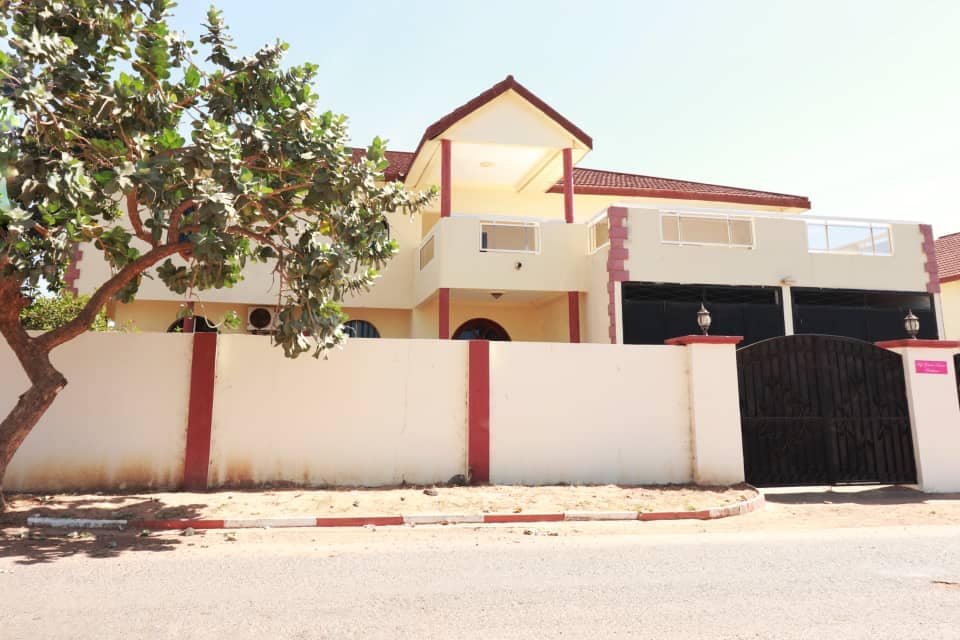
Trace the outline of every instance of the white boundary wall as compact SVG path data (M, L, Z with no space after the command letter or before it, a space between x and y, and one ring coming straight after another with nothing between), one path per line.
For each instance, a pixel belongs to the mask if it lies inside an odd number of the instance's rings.
M262 337L222 334L219 339L210 460L210 487L286 482L310 485L343 485L376 486L406 483L425 484L448 481L452 476L466 473L467 343L462 341L355 339L320 362L306 355L292 361Z
M87 333L53 351L51 361L65 376L69 383L21 446L7 470L4 484L6 491L150 488L174 488L182 481L192 344L190 336L171 334L105 334ZM6 415L30 384L6 342L0 340L0 414Z
M683 347L552 343L495 343L490 344L490 474L492 483L543 484L561 482L607 483L680 483L692 481L690 417L686 351Z

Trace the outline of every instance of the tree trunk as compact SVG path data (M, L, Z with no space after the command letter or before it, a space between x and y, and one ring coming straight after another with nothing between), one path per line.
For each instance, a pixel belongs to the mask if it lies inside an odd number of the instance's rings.
M48 350L37 343L23 328L19 319L19 312L29 301L20 294L18 283L10 279L0 278L0 331L17 357L31 384L30 388L20 396L18 402L0 424L0 512L4 511L6 506L3 490L3 480L7 467L21 444L66 384L66 379L50 362Z

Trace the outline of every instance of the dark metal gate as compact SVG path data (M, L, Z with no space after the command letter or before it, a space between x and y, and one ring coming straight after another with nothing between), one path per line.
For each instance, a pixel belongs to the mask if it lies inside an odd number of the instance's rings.
M916 469L901 355L866 342L841 337L817 335L796 335L765 340L737 351L746 481L762 486L852 483L916 483Z

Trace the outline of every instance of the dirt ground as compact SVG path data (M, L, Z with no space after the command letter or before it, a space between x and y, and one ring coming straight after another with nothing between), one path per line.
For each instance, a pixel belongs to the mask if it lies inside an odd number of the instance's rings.
M341 489L331 490L295 489L198 493L141 493L125 495L82 494L38 495L23 494L8 496L9 511L2 519L11 524L24 523L28 516L44 516L104 519L237 518L344 515L380 515L434 513L458 514L495 513L554 513L566 511L692 511L731 504L755 496L755 491L748 487L700 487L684 486L630 487L613 485L591 486L553 486L531 487L499 485L491 486L431 488L437 495L428 495L423 487L379 489Z

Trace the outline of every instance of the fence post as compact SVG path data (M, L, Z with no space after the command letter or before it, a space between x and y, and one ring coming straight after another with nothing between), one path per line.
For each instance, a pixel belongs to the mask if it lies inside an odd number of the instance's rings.
M687 352L687 365L691 434L692 474L695 483L703 485L730 485L744 482L744 469L736 355L736 346L743 337L689 335L666 340L667 344L684 346Z
M205 491L208 487L208 480L212 425L213 403L218 335L214 332L198 332L192 334L193 348L191 367L187 426L183 478L183 489L190 491Z
M912 430L918 482L924 492L936 493L960 491L960 404L953 355L960 346L960 342L932 340L898 340L877 343L878 346L892 350L902 356L906 389Z

